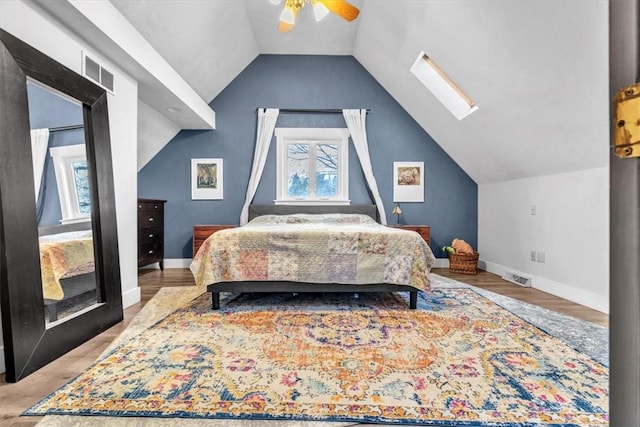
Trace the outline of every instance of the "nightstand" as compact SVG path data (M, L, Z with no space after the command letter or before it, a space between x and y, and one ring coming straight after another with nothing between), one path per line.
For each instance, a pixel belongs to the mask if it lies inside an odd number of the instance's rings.
M193 256L195 256L198 250L202 244L209 236L218 231L225 229L239 227L236 225L195 225L193 228Z
M414 231L418 233L429 246L430 242L430 226L420 225L388 225L392 227L399 228Z

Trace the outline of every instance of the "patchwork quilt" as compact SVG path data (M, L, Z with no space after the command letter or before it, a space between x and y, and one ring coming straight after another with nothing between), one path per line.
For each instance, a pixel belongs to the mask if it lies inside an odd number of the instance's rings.
M76 231L44 236L40 236L40 254L43 295L44 299L61 300L65 297L60 281L65 278L91 272L94 268L94 253L92 235L91 231Z
M411 286L419 290L429 290L429 271L435 259L429 247L419 234L411 231L380 225L368 216L355 214L296 214L292 215L268 215L257 217L245 226L218 231L208 238L194 257L190 267L198 287L220 282L245 281L289 281L311 283L371 284L385 283Z

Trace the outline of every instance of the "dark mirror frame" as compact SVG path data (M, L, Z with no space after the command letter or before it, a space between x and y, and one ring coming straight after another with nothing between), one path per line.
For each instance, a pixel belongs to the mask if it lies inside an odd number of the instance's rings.
M6 365L6 381L14 383L122 320L123 316L114 191L106 91L0 28L0 296ZM27 94L27 78L34 79L83 103L83 114L91 195L95 266L99 306L47 329L45 323L35 202Z

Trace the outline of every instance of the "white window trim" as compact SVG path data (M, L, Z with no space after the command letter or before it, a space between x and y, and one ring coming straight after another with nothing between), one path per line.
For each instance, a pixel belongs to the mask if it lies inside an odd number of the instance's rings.
M72 165L73 163L81 161L86 161L86 151L85 144L77 144L68 146L50 147L50 153L53 161L57 185L58 193L60 201L62 217L61 223L64 224L88 221L91 219L90 214L84 214L79 212L79 206Z
M349 194L349 161L348 157L349 149L348 143L350 134L348 128L276 128L274 133L277 139L277 150L276 183L277 187L275 204L290 205L350 205ZM329 143L338 145L338 167L339 185L337 197L307 198L294 198L288 197L286 192L287 170L285 166L287 162L287 145L293 143L311 143L314 142Z

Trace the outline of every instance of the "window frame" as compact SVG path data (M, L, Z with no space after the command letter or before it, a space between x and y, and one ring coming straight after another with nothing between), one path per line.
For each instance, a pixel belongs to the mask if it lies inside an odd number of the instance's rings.
M61 223L65 224L88 221L91 220L91 213L81 213L78 199L76 182L73 168L73 164L78 162L87 161L85 143L64 146L50 147L50 155L53 161L62 216Z
M275 204L290 205L349 205L349 141L350 133L348 128L275 128L275 134L277 141L276 182L276 197ZM291 144L334 144L338 146L338 166L337 170L338 178L337 195L333 197L318 197L314 196L300 197L289 197L287 193L287 146ZM310 151L310 163L315 163L315 151Z

